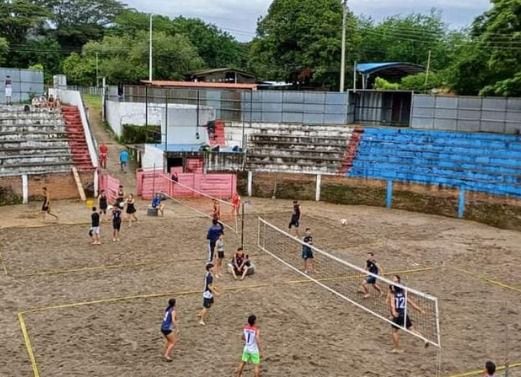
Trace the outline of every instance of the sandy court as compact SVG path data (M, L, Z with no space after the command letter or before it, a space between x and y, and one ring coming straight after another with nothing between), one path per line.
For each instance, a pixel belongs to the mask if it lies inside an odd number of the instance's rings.
M258 267L258 273L244 281L235 281L227 275L217 283L226 290L212 309L208 327L198 326L195 314L200 307L206 250L205 236L208 220L172 202L165 218L146 218L144 202L138 209L140 221L131 228L125 224L119 244L109 240L110 224L103 223L101 247L90 246L87 236L89 210L76 203L56 205L62 213L70 213L67 223L31 228L4 228L0 235L2 261L8 273L0 278L0 290L5 303L0 312L0 321L7 340L0 345L0 359L0 376L29 376L33 373L15 313L30 310L23 314L41 376L232 376L241 352L240 329L249 313L257 314L267 348L263 365L264 376L435 376L438 352L433 346L425 350L421 341L409 335L401 334L405 355L390 354L390 326L312 283L255 247L258 215L286 230L291 206L290 201L252 200L245 223L247 249ZM373 251L386 272L402 271L405 284L440 298L442 377L479 369L488 357L503 365L506 356L513 362L521 362L521 285L519 277L521 234L442 217L365 207L338 206L320 203L303 203L303 227L311 226L316 246L354 264L363 266L368 251ZM178 294L181 341L171 364L161 363L162 338L158 330L164 304L169 296ZM226 259L239 244L239 238L226 231ZM318 272L327 277L338 271L317 257ZM97 300L102 302L79 306L30 311L37 308ZM510 377L521 375L521 367L510 370ZM301 268L301 262L295 249L294 265ZM346 288L345 281L334 281L339 290ZM368 305L383 305L375 296ZM348 221L346 227L339 224L342 217ZM103 301L132 296L129 300ZM413 315L413 322L422 319Z

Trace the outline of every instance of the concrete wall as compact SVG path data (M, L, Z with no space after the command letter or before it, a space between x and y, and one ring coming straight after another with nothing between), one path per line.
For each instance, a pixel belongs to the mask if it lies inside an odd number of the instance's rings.
M42 188L47 187L51 196L51 200L74 199L80 199L78 191L72 172L66 173L57 173L37 175L28 175L28 193L29 199L34 199L42 196ZM22 176L11 176L7 177L0 177L0 187L9 187L19 196L23 196L22 183ZM93 185L94 173L79 173L83 187L86 188Z
M242 121L248 122L277 123L333 124L348 124L348 113L349 93L329 92L310 92L288 91L267 91L263 90L254 92L243 92L241 95L241 101Z
M450 97L446 96L414 95L413 99L411 127L419 129L444 130L475 132L487 132L513 134L521 130L521 98L484 97L456 96Z
M150 169L154 168L157 169L164 170L165 166L164 167L165 162L163 150L159 149L154 146L149 144L145 144L145 150L143 154L142 161L142 169Z
M11 78L12 82L12 101L15 102L29 101L31 95L44 95L44 75L42 71L24 69L8 68L0 68L0 81L1 85L0 90L0 103L5 103L5 79L8 74Z
M165 104L150 103L148 106L148 125L161 126L161 142L165 144L165 137L168 144L191 144L207 142L206 124L211 120L215 120L215 109L207 106L202 106L175 104L168 104L168 114L165 113ZM108 100L106 103L106 117L107 121L118 137L122 135L124 124L145 125L147 121L146 104L142 102L126 102L112 101ZM200 139L195 138L197 131L199 131ZM165 122L168 122L168 128L165 133ZM199 129L197 129L197 121L199 115Z
M165 137L167 140L167 144L192 144L209 143L206 125L209 121L215 120L215 109L208 107L198 107L191 105L169 105L168 113L162 112L161 126L162 130L162 143L165 143ZM164 124L169 124L165 135ZM200 126L196 127L198 123Z

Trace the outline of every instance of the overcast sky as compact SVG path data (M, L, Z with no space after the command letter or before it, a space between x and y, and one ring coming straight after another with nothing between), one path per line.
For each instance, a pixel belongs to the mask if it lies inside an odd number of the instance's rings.
M257 19L267 13L271 0L139 0L122 0L128 5L141 11L165 15L172 17L180 15L187 17L196 17L216 25L232 34L241 41L248 41L254 37ZM400 14L407 14L413 12L428 12L432 8L436 8L442 11L444 20L453 28L460 28L469 25L474 18L489 8L490 0L398 0L348 0L348 5L356 14L368 16L378 20L388 16Z

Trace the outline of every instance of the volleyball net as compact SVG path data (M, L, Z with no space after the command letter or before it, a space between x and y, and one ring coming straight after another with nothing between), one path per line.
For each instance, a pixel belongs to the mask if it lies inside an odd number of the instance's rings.
M259 217L258 222L258 247L289 268L337 296L347 301L374 316L424 341L437 347L441 347L440 337L438 303L437 298L394 282L382 276L371 274L366 270L343 260L314 246L307 244ZM397 306L403 306L403 318L409 317L414 327L408 329L407 322L399 317L394 319L391 314L390 299L388 292L391 285L403 289L404 296L401 302L394 301ZM303 247L309 247L313 252L315 272L311 274L305 273L302 269L302 253ZM360 292L362 283L369 277L374 278L374 282L382 290L382 296L373 287L369 286L369 298Z
M213 219L217 211L219 222L229 229L236 233L239 233L238 210L232 203L231 200L226 200L221 197L215 196L201 191L180 182L172 180L169 176L162 174L157 177L157 191L169 199L178 204L190 209L202 216ZM232 197L231 193L227 196Z

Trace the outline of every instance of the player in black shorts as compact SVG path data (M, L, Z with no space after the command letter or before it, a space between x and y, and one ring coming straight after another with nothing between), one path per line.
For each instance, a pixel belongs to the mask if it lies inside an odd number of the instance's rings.
M302 246L302 257L304 261L304 272L307 274L313 273L314 271L313 261L314 257L312 248L306 245L313 245L313 239L310 228L306 228L305 233L305 237L304 235L303 241L305 245Z
M367 275L366 279L362 284L362 290L359 292L364 294L364 298L370 298L369 290L368 286L372 286L379 294L381 297L384 293L377 283L377 278L371 275ZM383 270L377 263L372 252L368 252L368 258L366 262L366 270L374 275L378 275L383 274Z
M413 301L408 297L405 294L404 288L392 284L389 288L389 294L387 299L391 312L393 325L392 326L392 334L393 346L392 353L402 353L404 349L400 349L400 341L399 332L400 328L405 328L408 330L421 336L421 334L413 328L412 322L406 312L406 308L411 307L420 313L425 314L423 310ZM393 275L393 282L401 285L401 278L397 275ZM428 347L429 343L425 341L425 347Z
M293 228L295 228L295 236L300 237L299 233L299 229L301 217L301 211L300 206L297 200L293 200L293 210L289 225L289 230L291 234L292 227Z
M98 204L100 212L100 215L102 215L102 219L107 215L108 205L108 199L104 190L101 190L98 199Z
M199 324L204 325L206 324L206 319L208 314L208 310L210 309L214 302L214 296L219 294L217 287L213 283L214 278L213 273L214 264L208 263L206 266L206 272L204 280L203 303L203 309L199 312L198 316L200 319Z
M112 215L113 237L113 242L118 241L120 241L119 235L121 227L122 217L122 207L124 207L124 203L122 202L120 203L115 205L112 210Z

